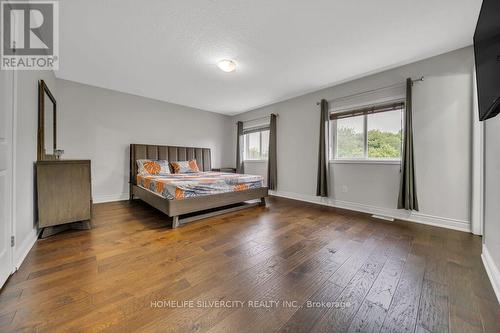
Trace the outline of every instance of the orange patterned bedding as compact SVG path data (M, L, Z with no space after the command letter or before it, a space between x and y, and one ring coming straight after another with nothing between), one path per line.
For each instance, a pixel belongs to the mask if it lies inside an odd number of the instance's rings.
M254 175L215 172L198 172L196 173L173 174L161 175L137 175L137 185L153 192L167 199L176 200L207 195L234 192L255 188L259 188L263 186L263 176Z

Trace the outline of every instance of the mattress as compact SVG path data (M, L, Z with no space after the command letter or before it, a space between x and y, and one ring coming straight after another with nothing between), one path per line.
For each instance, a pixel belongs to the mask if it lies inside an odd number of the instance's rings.
M175 174L163 175L137 175L137 185L155 193L167 199L174 200L180 200L188 198L224 193L234 192L263 187L263 176L253 175L216 172L200 172L196 173Z

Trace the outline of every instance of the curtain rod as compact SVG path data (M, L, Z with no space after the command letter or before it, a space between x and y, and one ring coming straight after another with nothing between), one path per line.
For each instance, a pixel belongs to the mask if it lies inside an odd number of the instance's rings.
M329 100L327 101L330 102L340 100L348 98L373 92L386 89L395 87L405 85L405 83L397 83L399 84L395 84L388 86L382 87L363 92L345 96L340 97ZM412 79L412 83L422 81L424 81L424 76L421 76L420 78L413 80ZM317 102L316 105L320 105L320 102Z
M269 115L260 117L252 119L245 120L243 121L242 119L242 122L247 122L259 120L263 119L270 118L271 114ZM276 113L275 115L278 117L279 117L279 114Z

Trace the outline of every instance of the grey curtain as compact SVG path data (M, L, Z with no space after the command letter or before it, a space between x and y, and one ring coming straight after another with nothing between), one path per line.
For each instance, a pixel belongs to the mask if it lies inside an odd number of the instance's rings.
M328 103L324 98L321 102L320 128L319 139L318 171L317 176L317 189L316 194L317 196L326 197L328 196L328 169L329 167L328 154Z
M237 123L237 137L236 158L236 165L237 173L244 173L243 152L243 122L239 121Z
M269 143L267 176L268 174L268 188L271 190L276 190L277 186L277 149L276 128L277 116L274 114L270 114L270 124Z
M412 114L412 81L409 77L406 82L406 97L405 120L403 143L402 160L402 166L400 174L400 186L398 202L398 208L402 209L419 211L416 186L414 164L413 137Z

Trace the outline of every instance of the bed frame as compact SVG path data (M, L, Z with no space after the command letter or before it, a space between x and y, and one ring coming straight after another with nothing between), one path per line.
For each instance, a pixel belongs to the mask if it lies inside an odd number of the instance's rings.
M136 181L137 177L137 160L143 159L166 160L170 162L191 160L195 159L200 170L205 171L211 171L211 152L209 148L199 148L140 144L130 144L130 200L137 198L145 202L173 218L172 227L176 228L182 223L225 213L258 205L265 205L265 199L268 195L268 188L264 187L235 192L216 194L178 200L170 200L159 196L141 187L137 186ZM181 215L189 214L195 212L201 212L202 214L181 219ZM255 199L260 199L258 203L235 205L236 204ZM213 211L213 208L224 207L225 209ZM232 205L232 207L225 207Z

